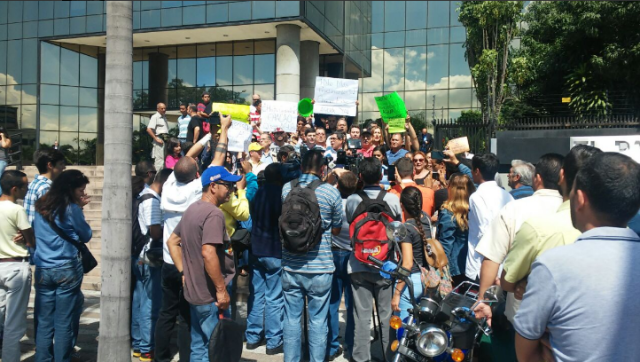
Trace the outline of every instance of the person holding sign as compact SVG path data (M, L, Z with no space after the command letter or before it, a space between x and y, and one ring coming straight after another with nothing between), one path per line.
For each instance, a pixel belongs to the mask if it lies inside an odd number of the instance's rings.
M210 132L210 118L212 115L210 98L210 94L207 92L203 92L202 97L203 103L199 103L197 107L198 112L198 116L202 118L202 129L205 134Z

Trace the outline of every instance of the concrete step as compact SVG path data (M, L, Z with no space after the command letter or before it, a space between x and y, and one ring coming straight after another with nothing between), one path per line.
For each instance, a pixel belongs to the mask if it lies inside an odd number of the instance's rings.
M84 209L85 213L87 212L85 211L100 211L101 213L102 207L102 201L100 200L101 201L96 200L95 198L99 197L101 199L101 196L95 195L91 197L91 202L87 205L86 205Z
M83 210L85 217L85 218L90 219L95 219L93 220L101 219L102 214L102 210L100 209L87 209Z

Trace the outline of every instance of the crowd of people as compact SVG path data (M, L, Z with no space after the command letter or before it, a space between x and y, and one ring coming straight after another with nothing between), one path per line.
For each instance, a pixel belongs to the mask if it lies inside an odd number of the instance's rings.
M515 159L507 177L509 192L497 180L500 162L496 154L455 154L450 150L433 150L433 138L425 129L417 134L407 116L404 133L391 133L381 120L360 125L347 117L333 116L298 117L296 133L260 131L261 99L256 94L249 116L254 138L246 153L227 152L230 117L212 112L209 94L204 93L202 103L180 105L179 137L169 137L165 105L160 103L147 128L154 144L152 159L136 164L133 185L131 348L140 361L171 361L173 329L178 328L177 345L181 361L209 361L209 338L221 318L235 318L237 279L250 278L245 350L266 346L267 355L283 354L285 361L301 361L306 350L311 361L332 361L342 355L355 362L372 360L371 324L374 307L380 324L380 342L388 359L391 354L390 316L406 317L412 301L405 282L387 279L361 258L363 254L375 255L358 234L365 229L372 241L383 231L371 226L371 220L404 222L408 235L379 258L393 260L409 271L416 299L431 293L445 293L465 281L479 284L479 296L496 283L509 293L503 310L481 303L474 307L476 316L486 318L494 329L492 353L496 361L572 361L633 360L639 356L637 328L624 317L640 311L640 307L619 292L640 287L640 269L632 258L640 252L640 166L628 157L579 144L566 155L547 153L533 164ZM24 172L6 171L0 180L0 288L4 325L2 361L20 360L19 341L26 331L26 311L31 284L30 260L35 266L36 361L69 361L76 341L82 304L82 261L76 244L88 242L93 234L81 211L90 201L84 190L90 181L78 170L65 170L63 154L56 150L41 150L35 155L39 175L29 183ZM344 338L340 338L339 310L344 300ZM307 314L308 330L305 335L301 321ZM24 198L24 209L16 202Z

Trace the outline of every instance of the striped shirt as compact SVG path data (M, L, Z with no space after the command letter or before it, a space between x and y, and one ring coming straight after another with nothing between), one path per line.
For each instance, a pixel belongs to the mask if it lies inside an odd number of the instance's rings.
M179 135L178 136L179 140L184 141L182 142L186 141L188 129L188 126L192 118L188 115L183 115L178 118Z
M144 201L139 205L138 216L138 220L142 234L146 235L149 231L149 227L152 225L163 225L163 219L160 200L160 196L154 191L148 187L141 192L139 197L140 197L146 194L151 194L155 197Z
M35 218L36 211L35 210L35 205L36 201L47 193L51 187L52 181L46 177L40 175L36 175L33 181L29 184L27 192L24 199L24 206L27 216L29 223L32 224Z
M315 190L316 195L319 204L322 221L322 226L324 231L320 242L314 248L304 255L294 254L283 248L282 253L282 265L283 269L290 272L305 273L333 273L335 269L331 247L332 239L331 228L340 228L342 225L342 199L337 189L326 183L324 183ZM304 174L299 178L300 186L306 186L318 178L318 177L312 174ZM291 190L291 183L287 183L283 188L282 193L282 200L283 202Z

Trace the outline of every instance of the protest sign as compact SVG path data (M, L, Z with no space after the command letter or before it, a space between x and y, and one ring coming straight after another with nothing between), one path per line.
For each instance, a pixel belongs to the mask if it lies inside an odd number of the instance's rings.
M405 123L406 119L404 118L396 118L392 119L389 119L387 123L388 123L389 127L389 132L390 134L397 133L401 133L406 131L405 127Z
M228 131L228 151L235 152L248 152L248 148L251 142L252 136L252 126L246 123L238 121L232 120L232 124Z
M278 101L266 101L268 100L262 102L261 121L261 125L260 129L265 132L274 132L276 128L280 128L284 130L284 132L296 132L298 112L298 102Z
M637 162L640 162L640 135L621 135L617 136L590 136L570 137L570 149L580 144L596 147L605 152L617 152L629 156Z
M248 121L250 110L250 105L231 104L217 103L212 103L212 112L220 112L220 114L224 114L231 115L232 120L248 123Z
M314 107L314 113L319 114L355 116L357 111L356 103L358 96L358 80L324 77L316 77L316 81L314 97L315 102Z
M400 98L396 91L392 93L384 96L378 97L374 97L377 104L382 118L387 122L392 119L402 118L405 119L407 115L407 112L404 101Z
M455 154L462 154L462 153L470 151L470 149L468 139L465 135L464 137L460 137L458 138L452 139L448 142L446 147Z

